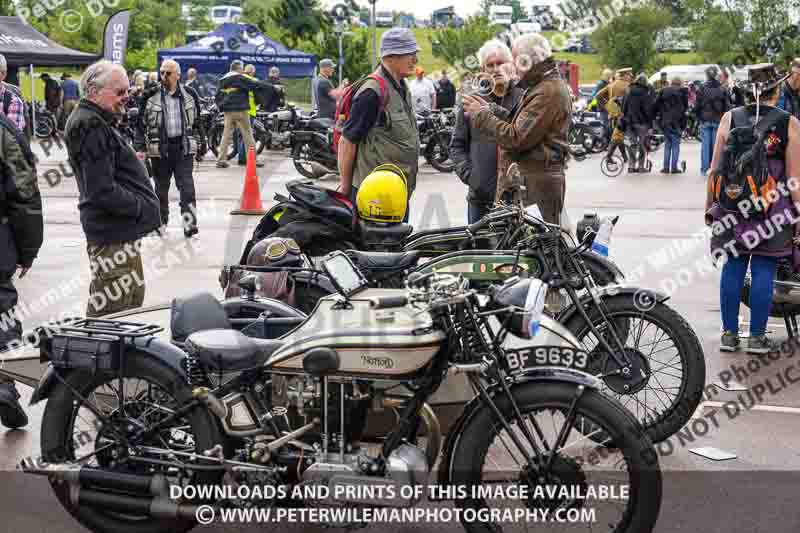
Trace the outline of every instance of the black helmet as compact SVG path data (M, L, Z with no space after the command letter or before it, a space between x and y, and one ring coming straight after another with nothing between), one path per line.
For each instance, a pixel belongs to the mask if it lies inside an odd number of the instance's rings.
M531 324L537 303L540 298L543 302L546 291L546 285L539 284L537 279L529 278L523 278L513 277L508 280L500 287L493 292L493 305L499 308L509 308L508 311L498 314L498 318L503 325L508 328L510 332L519 337L529 339L536 333L531 327Z

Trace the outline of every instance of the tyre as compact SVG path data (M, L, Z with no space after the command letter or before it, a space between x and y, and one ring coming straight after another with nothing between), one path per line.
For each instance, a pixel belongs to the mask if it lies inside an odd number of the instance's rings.
M680 430L695 412L702 398L706 369L702 347L694 331L682 316L664 303L647 302L647 311L635 301L636 297L621 295L603 300L608 321L603 321L596 304L587 309L588 316L600 334L614 346L609 325L616 324L616 330L631 362L632 370L627 379L612 374L605 378L602 392L620 401L645 428L651 440L657 443L665 440ZM563 325L574 334L590 357L590 374L607 375L619 370L618 365L602 347L582 316L576 315Z
M310 161L310 157L312 152L312 147L307 143L302 143L294 146L292 150L292 158L295 169L303 176L310 179L320 179L324 174L321 174Z
M454 172L455 164L450 158L450 151L449 149L451 137L451 133L442 133L437 137L433 137L426 148L426 158L429 164L434 167L438 172L449 173Z
M224 130L222 126L215 125L213 126L209 135L209 142L212 152L216 158L219 158L219 150L222 140L222 135ZM235 134L228 151L227 160L231 160L237 155L238 151L235 140L236 139Z
M45 115L37 118L36 123L36 127L35 131L36 137L41 139L48 138L52 136L55 130L55 123L52 117Z
M137 352L127 352L126 357L123 414L117 406L121 403L117 377L93 375L83 372L71 372L65 381L111 420L116 430L129 434L125 426L136 427L165 417L178 404L191 400L191 390L176 372L150 356ZM41 446L43 460L50 463L75 461L94 453L85 465L127 473L148 474L151 467L128 461L112 467L113 459L109 449L102 451L103 447L116 441L114 434L96 418L83 402L76 399L66 385L59 382L54 388L45 408L42 421ZM91 531L113 531L117 533L156 533L185 532L195 526L194 521L157 519L85 506L76 507L71 504L69 484L52 481L51 486L62 506L82 524ZM206 409L196 408L179 420L180 431L173 425L142 444L201 454L224 441L217 422ZM191 484L218 484L221 480L221 473L205 471L187 477Z
M594 523L562 524L559 530L572 531L603 531L617 533L648 533L654 529L660 511L662 482L657 455L650 440L627 411L618 403L591 389L586 389L575 404L576 418L592 422L598 430L606 432L618 447L613 449L588 440L578 431L572 430L567 417L576 399L576 384L562 382L534 382L515 386L511 389L523 420L519 419L507 397L499 393L494 399L499 410L509 426L504 427L490 407L482 407L470 417L455 445L452 462L453 486L495 485L507 481L509 485L518 484L528 487L527 494L536 494L536 487L583 487L599 485L628 485L628 499L624 502L612 499L584 501L542 497L511 500L511 504L529 509L549 509L554 515L557 509L585 507L596 511ZM529 524L524 522L497 524L477 520L461 522L468 533L495 533L501 531L528 531ZM524 442L525 453L531 453L531 447L524 435L526 427L528 434L535 434L538 450L548 449L547 456L553 457L551 467L528 464L517 442ZM463 499L455 504L462 508L483 509L492 507L489 499ZM563 444L557 448L556 438L562 430L565 434Z

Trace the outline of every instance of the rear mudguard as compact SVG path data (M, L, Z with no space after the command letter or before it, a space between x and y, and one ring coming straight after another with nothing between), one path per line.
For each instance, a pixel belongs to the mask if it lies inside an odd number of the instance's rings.
M642 298L657 303L663 303L669 299L670 295L659 291L627 285L622 285L614 284L599 288L594 291L595 297L604 300L612 298L621 297L637 299ZM572 304L561 312L556 318L559 323L568 324L571 319L579 315L579 307L574 304ZM591 293L587 293L581 297L579 304L580 307L586 308L594 303L593 297Z
M461 437L472 419L485 406L478 395L473 400L466 404L458 420L452 425L444 443L441 462L438 473L438 485L446 486L452 483L452 466L455 450ZM565 382L598 390L601 388L602 382L596 377L586 373L570 369L554 367L542 367L540 368L532 369L514 379L510 386L512 394L516 388L532 382ZM503 391L498 384L488 388L488 395L493 398Z
M145 337L134 341L131 345L126 346L126 351L135 351L157 360L176 372L181 379L186 380L186 374L182 362L186 355L181 349L169 342L153 337ZM53 366L49 365L32 395L29 405L34 405L50 396L55 385L59 382Z

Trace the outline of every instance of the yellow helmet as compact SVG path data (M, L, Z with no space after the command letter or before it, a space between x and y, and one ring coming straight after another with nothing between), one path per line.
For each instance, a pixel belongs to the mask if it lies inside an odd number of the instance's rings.
M360 219L377 222L402 222L406 214L408 198L406 178L402 171L396 166L391 164L386 164L375 168L364 180L359 187L356 202Z

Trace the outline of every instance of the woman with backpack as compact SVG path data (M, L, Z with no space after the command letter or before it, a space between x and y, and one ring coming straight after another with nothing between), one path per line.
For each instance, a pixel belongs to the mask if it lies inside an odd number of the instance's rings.
M746 90L748 105L731 110L722 117L708 174L708 188L706 202L706 223L712 230L712 254L715 260L725 258L720 283L721 314L724 328L720 351L738 351L740 345L738 321L743 284L749 265L752 281L749 306L751 310L750 333L746 351L751 354L767 354L774 347L765 334L772 300L778 259L792 255L800 224L796 230L797 212L794 207L800 200L800 121L777 107L780 85L785 78L779 76L773 64L749 69Z

